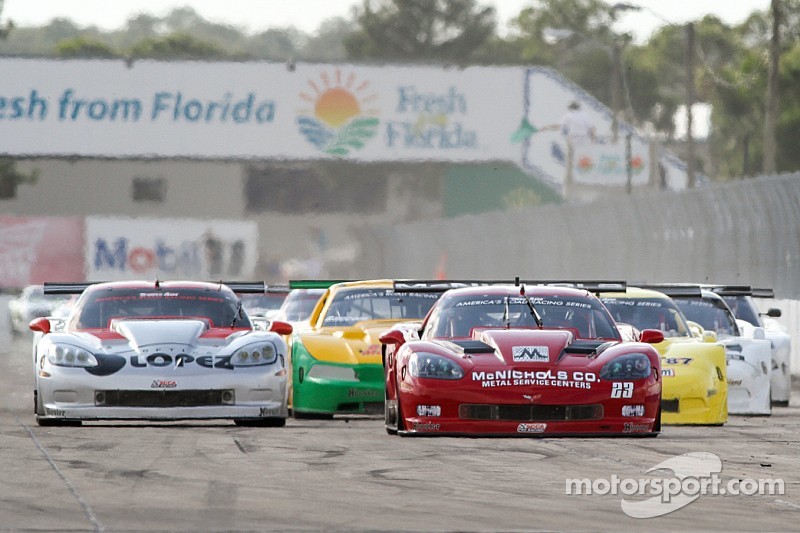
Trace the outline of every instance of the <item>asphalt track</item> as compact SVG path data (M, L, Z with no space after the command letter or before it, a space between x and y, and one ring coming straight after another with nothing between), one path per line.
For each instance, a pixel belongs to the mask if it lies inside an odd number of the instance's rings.
M725 427L669 427L657 438L620 439L464 438L390 438L378 418L345 418L328 421L290 420L285 428L244 428L225 422L177 423L92 423L77 427L37 427L32 412L32 377L29 337L8 342L4 331L0 337L0 476L0 531L217 531L390 530L527 531L550 530L632 531L798 531L800 527L800 391L796 382L791 407L776 409L771 417L733 417ZM647 471L665 460L690 452L714 453L722 460L721 480L782 479L784 495L703 495L682 508L660 517L631 519L621 508L621 498L639 502L648 496L598 495L566 495L567 478L598 480L675 478L670 471Z

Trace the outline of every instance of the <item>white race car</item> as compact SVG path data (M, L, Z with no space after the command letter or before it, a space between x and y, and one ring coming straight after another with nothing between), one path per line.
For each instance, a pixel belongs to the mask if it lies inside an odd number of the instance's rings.
M709 290L703 289L700 297L692 298L672 297L687 319L701 325L704 329L716 332L720 343L725 346L727 359L728 409L729 414L752 415L771 415L771 404L770 395L771 381L770 372L772 356L771 343L767 340L764 328L758 327L744 334L741 328L730 309L721 296ZM652 286L668 294L669 288Z
M767 339L771 342L772 349L771 370L771 401L774 406L788 406L791 393L791 337L775 319L781 316L781 309L771 308L765 313L761 313L752 298L774 298L774 292L770 289L756 289L746 286L715 286L711 289L721 296L730 307L744 336L751 337L758 328L763 328Z
M45 296L42 285L29 285L23 289L20 295L16 298L9 300L8 305L8 312L11 335L18 335L27 332L28 325L30 321L38 317L49 316L69 299L62 296Z
M120 281L107 283L45 284L45 294L82 294L68 318L42 317L32 321L29 328L42 335L34 349L35 394L35 417L40 425L79 425L82 421L124 419L163 420L196 419L232 419L239 425L284 426L287 416L287 348L282 336L292 333L290 324L272 321L268 332L266 319L251 319L242 309L237 293L264 292L264 283L233 283Z

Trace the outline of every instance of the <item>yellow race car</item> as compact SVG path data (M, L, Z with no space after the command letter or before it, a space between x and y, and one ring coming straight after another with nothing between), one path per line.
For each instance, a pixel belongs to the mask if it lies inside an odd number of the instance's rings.
M318 418L331 417L334 413L367 414L382 414L384 406L384 376L380 335L400 322L422 321L442 292L395 292L393 280L334 282L290 282L290 288L327 287L310 315L308 328L296 330L290 340L292 381L291 385L290 406L296 418Z
M723 425L728 419L728 391L726 375L726 355L724 347L716 342L716 335L711 332L704 332L700 326L687 320L669 296L657 291L632 287L627 287L626 292L601 294L601 300L618 323L628 324L639 330L648 329L661 329L664 334L664 341L653 346L661 353L663 380L661 410L662 423L668 425ZM684 290L699 292L699 288L688 287Z

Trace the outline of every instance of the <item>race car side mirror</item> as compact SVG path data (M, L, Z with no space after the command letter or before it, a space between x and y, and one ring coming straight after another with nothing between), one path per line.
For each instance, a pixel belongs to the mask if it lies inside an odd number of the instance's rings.
M379 339L381 343L389 345L402 345L405 341L405 336L401 330L393 329L383 334Z
M35 332L40 332L47 335L51 330L51 325L49 319L45 317L40 317L31 321L28 328Z
M656 344L661 342L665 339L662 330L652 329L645 329L641 331L640 338L640 342L652 344Z
M293 326L289 323L281 321L273 320L270 325L270 331L276 333L280 335L288 335L292 334L293 330Z
M782 316L782 312L781 309L777 308L771 308L765 313L760 313L761 316L767 316L773 318L778 318Z

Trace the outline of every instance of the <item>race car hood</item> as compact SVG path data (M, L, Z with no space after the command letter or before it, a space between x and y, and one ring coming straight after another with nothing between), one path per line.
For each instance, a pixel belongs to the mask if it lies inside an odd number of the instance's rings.
M698 344L699 342L696 338L690 337L665 337L663 341L659 343L653 344L653 347L663 356L677 345L690 344Z
M207 329L206 323L199 320L141 320L123 320L112 323L112 330L124 337L133 349L139 351L141 347L156 344L168 343L172 344L193 345Z
M94 330L76 331L73 335L94 348L102 352L120 353L129 350L139 353L146 347L156 345L169 345L191 347L212 345L217 348L231 345L235 340L247 334L250 330L221 328L209 328L206 321L197 319L154 319L150 320L134 319L113 320L108 330Z
M434 342L458 355L486 353L494 353L497 358L507 365L532 365L549 366L557 362L564 350L574 349L578 353L593 353L604 343L596 341L585 343L576 343L572 332L563 330L494 329L473 332L473 340L464 340L452 341L442 340Z
M382 364L380 336L398 322L393 321L378 321L362 322L349 327L324 328L315 332L303 332L298 338L312 357L320 361L343 364Z

